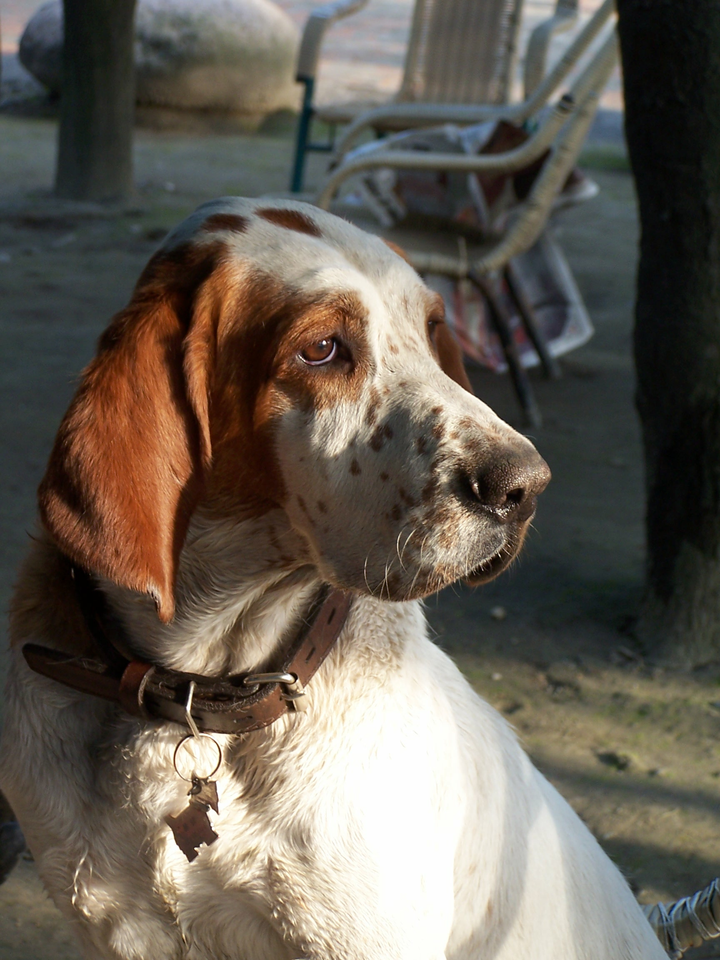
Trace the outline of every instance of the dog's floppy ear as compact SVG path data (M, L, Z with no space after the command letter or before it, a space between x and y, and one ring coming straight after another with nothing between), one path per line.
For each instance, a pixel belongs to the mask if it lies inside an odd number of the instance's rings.
M388 239L384 238L380 238L385 243L387 247L400 257L412 267L412 262L409 256L403 247Z
M214 244L197 248L187 247L156 255L143 273L128 307L118 314L100 340L96 357L86 369L80 387L61 424L39 492L41 519L62 550L76 563L123 586L152 595L162 622L172 620L177 562L192 512L202 491L203 472L211 456L208 417L208 379L213 337L211 311L197 293L207 283L218 256Z
M445 374L469 392L475 393L464 366L462 351L453 334L447 325L443 323L438 325L435 332L435 344L440 365Z

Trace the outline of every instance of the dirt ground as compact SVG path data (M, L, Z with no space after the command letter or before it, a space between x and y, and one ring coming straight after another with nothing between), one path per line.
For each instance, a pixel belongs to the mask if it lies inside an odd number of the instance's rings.
M545 423L532 435L555 477L541 501L535 525L521 561L498 581L478 591L451 589L427 605L439 643L455 657L475 687L510 719L536 763L561 790L630 879L642 902L667 899L694 891L720 873L720 673L668 674L646 662L633 641L632 624L641 597L643 568L642 477L638 427L634 410L630 340L637 229L632 183L616 148L592 149L584 158L602 189L599 199L558 216L556 228L598 332L588 345L563 360L563 378L555 383L533 376ZM193 137L140 131L137 138L137 201L122 215L60 204L49 199L56 131L53 121L0 116L0 391L0 525L0 602L6 607L15 571L34 523L34 494L60 417L73 390L74 378L92 354L94 342L113 312L123 305L139 272L165 231L204 199L223 194L257 195L285 189L290 159L288 130L252 137ZM77 958L69 929L42 892L32 862L24 860L0 889L0 960L31 960ZM475 390L508 420L517 422L517 407L507 379L474 370Z

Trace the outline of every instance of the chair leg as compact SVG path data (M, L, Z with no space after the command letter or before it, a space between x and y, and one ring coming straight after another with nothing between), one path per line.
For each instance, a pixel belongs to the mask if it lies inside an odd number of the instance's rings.
M298 122L295 151L291 177L290 191L294 193L300 192L303 186L304 170L308 146L308 142L314 109L312 103L314 88L314 78L306 78L302 80L305 86L301 111Z
M550 379L559 379L562 375L558 362L549 351L538 325L534 309L523 290L513 264L509 262L505 268L504 275L508 288L529 338L540 360L546 376Z
M510 317L491 277L470 271L468 276L486 298L489 308L490 319L500 340L515 390L521 406L526 424L535 428L541 426L542 418L533 390L526 372L520 361L518 350L510 326Z

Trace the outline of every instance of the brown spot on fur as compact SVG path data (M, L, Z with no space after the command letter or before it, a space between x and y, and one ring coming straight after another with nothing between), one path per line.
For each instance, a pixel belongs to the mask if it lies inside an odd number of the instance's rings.
M423 436L419 436L416 441L416 447L418 454L422 455L426 453L427 447L427 438Z
M387 439L392 439L394 435L394 431L392 429L389 424L385 424L383 430L384 434Z
M317 502L317 506L320 512L325 513L327 513L328 510L327 506L324 501L318 500Z
M306 503L302 497L298 495L297 498L297 502L301 510L307 515L309 514Z
M416 500L410 495L406 492L404 488L399 487L397 492L401 500L409 507L414 507L416 504Z
M421 492L421 501L426 504L434 499L439 487L439 481L436 477L432 477L424 486Z
M456 540L455 532L441 527L436 540L437 545L444 550L450 550L455 546Z
M315 237L321 237L322 233L316 223L305 214L297 210L276 208L267 208L257 212L258 216L278 226L282 227Z
M435 529L441 530L446 534L450 533L451 538L450 543L454 542L452 535L452 531L455 527L454 521L457 519L454 512L449 506L440 506L437 510L433 511L431 517L431 523Z
M229 231L240 233L248 229L249 219L241 215L229 213L218 213L212 215L206 219L200 228L202 232Z
M373 387L370 392L369 404L365 419L368 425L373 425L377 419L377 412L381 402L380 396L377 388Z
M357 459L354 458L351 462L349 470L351 474L358 476L362 471Z
M389 479L389 475L387 472L383 471L379 474L381 481L386 481Z
M446 430L445 426L442 422L438 422L431 428L431 433L434 438L439 441L444 437Z
M388 348L391 354L395 355L399 354L399 349L397 345L393 342L389 342L388 344Z
M389 597L395 598L399 598L403 585L403 579L398 571L393 571L387 578L386 582L389 593L388 592Z
M394 504L390 512L390 516L393 521L398 522L402 519L402 512L401 508L399 504Z
M385 436L384 427L382 426L377 427L371 436L369 443L369 445L374 451L378 452L383 447L385 440Z

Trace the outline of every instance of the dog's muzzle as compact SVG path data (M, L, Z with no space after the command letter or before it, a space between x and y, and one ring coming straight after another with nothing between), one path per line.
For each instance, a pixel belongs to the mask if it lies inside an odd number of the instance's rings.
M495 455L489 463L483 463L461 474L460 481L461 496L468 509L478 512L501 526L504 534L502 546L492 555L483 560L466 579L469 584L478 585L494 578L510 564L521 548L526 530L535 513L538 498L552 478L548 466L534 448L530 447L527 451L518 452L511 450Z

